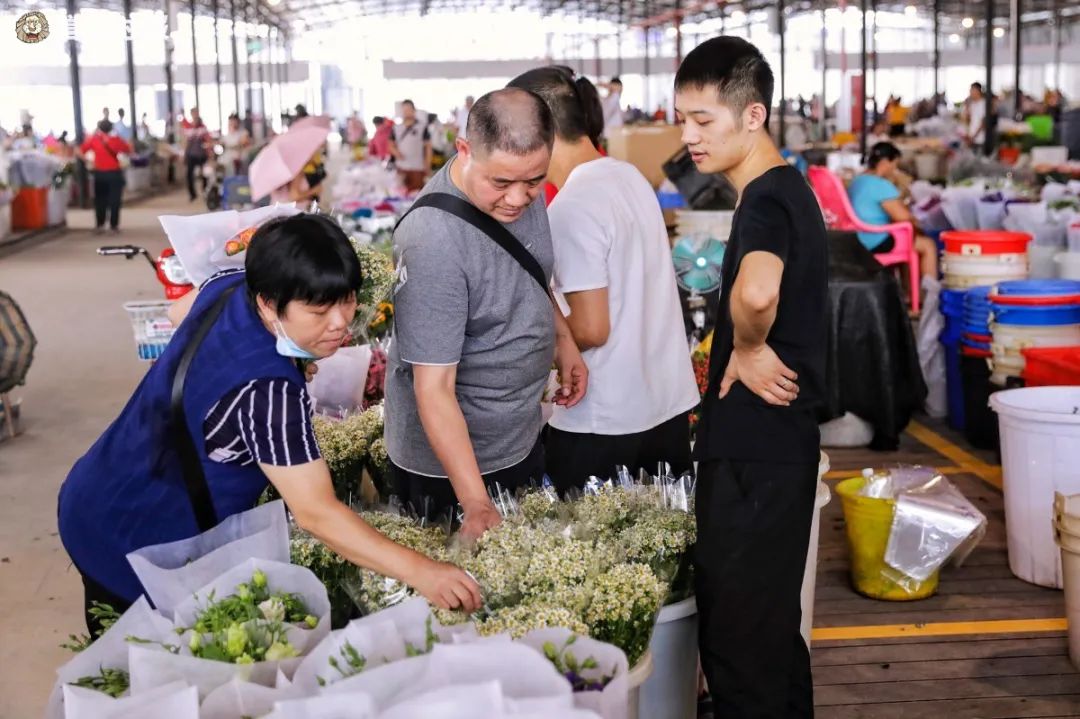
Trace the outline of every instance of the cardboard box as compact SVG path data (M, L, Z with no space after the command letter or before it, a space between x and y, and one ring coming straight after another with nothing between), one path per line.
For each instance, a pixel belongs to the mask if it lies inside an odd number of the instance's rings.
M612 132L608 139L608 152L609 156L631 163L647 178L654 188L658 188L665 178L662 167L666 162L682 148L681 134L683 128L673 125L643 125L624 127Z

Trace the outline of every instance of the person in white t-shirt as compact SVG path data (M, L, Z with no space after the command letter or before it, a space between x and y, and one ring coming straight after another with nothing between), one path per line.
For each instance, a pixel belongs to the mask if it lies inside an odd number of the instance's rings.
M555 120L556 136L548 178L560 190L548 210L555 256L554 289L564 298L563 311L590 371L589 395L573 408L555 407L545 448L547 472L560 492L582 487L590 476L611 477L618 465L655 472L660 462L668 462L676 474L691 470L688 412L699 403L681 312L666 227L653 188L633 165L600 155L597 147L604 124L597 90L586 78L576 78L568 67L544 67L520 75L509 85L532 91L546 101Z
M467 131L468 117L471 111L475 101L473 96L467 96L462 107L457 110L455 114L455 122L457 130L457 137L465 139L467 136Z
M614 77L605 86L608 95L602 100L603 118L603 133L605 137L609 137L614 129L621 128L624 124L624 118L621 103L621 95L623 88L621 81L618 77Z
M967 106L967 140L969 144L977 148L982 146L986 139L986 101L981 82L976 82L971 85Z

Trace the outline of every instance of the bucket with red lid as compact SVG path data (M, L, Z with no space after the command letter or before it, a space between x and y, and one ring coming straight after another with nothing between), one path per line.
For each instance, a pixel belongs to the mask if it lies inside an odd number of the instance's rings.
M999 230L953 230L941 233L941 239L944 243L946 253L960 255L1026 254L1028 243L1032 240L1032 236L1028 233Z

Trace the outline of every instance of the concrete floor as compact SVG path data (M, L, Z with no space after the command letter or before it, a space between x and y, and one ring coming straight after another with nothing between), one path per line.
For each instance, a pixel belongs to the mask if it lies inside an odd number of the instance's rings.
M57 646L70 634L84 632L81 583L57 537L56 506L57 491L74 461L92 444L121 408L147 368L137 359L130 325L121 303L136 299L163 299L162 289L145 260L97 257L95 250L100 244L140 244L155 255L168 244L155 217L162 214L188 214L206 210L204 205L187 203L186 194L177 193L146 200L122 211L122 235L93 236L91 212L75 210L69 216L69 229L58 237L0 258L0 287L22 306L39 344L25 385L12 393L22 401L22 434L0 443L0 668L0 719L32 719L40 717L58 667L71 655Z

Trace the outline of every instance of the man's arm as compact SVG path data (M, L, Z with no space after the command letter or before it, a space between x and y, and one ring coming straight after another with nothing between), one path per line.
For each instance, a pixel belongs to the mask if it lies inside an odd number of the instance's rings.
M608 288L568 293L564 295L571 311L569 316L565 318L579 349L583 351L603 346L608 341L610 333L610 317Z
M561 385L553 403L569 408L578 404L584 397L587 391L589 373L569 324L560 309L553 292L549 288L549 297L551 301L555 328L555 363Z
M396 160L401 160L401 154L398 148L396 141L391 137L387 141L387 149L390 155Z
M773 405L788 406L798 395L797 374L783 363L766 341L776 317L784 261L777 255L766 251L752 251L743 258L731 294L731 312L734 328L734 349L721 383L720 399L724 398L737 380L752 392Z
M430 445L452 484L455 494L464 511L465 517L462 532L469 536L478 537L489 527L496 525L502 520L487 493L471 442L467 425L456 396L456 366L413 365L413 384L420 420Z
M430 172L433 166L433 146L430 140L424 142L424 149L425 165L424 172Z

